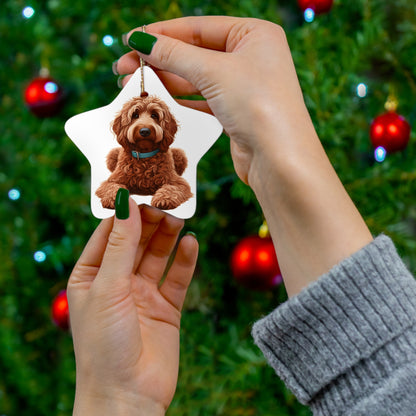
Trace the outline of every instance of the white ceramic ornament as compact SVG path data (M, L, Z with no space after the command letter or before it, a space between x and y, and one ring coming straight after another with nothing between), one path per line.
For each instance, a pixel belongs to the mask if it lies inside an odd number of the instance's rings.
M180 105L174 100L151 68L144 66L142 75L140 68L136 71L117 97L109 105L77 115L68 120L65 125L65 132L86 157L91 165L91 207L93 215L98 218L106 218L114 215L114 195L120 186L127 188L135 201L139 204L153 205L179 218L188 219L194 214L196 207L196 172L198 162L220 136L223 130L222 126L214 116ZM142 99L140 91L142 76L148 97ZM172 125L166 120L172 116L176 122L176 131L172 137Z

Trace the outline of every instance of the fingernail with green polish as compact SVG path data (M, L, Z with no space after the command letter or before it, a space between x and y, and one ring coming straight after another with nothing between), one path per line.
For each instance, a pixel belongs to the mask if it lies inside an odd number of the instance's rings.
M129 192L127 189L123 188L119 188L119 189L116 196L115 203L115 209L116 217L123 220L129 218Z
M117 84L118 88L122 89L123 87L123 83L124 75L122 75L118 77L117 80Z
M196 239L197 237L195 233L191 231L189 231L185 233L187 234L185 235L189 235L192 236Z
M150 54L157 39L156 37L147 33L139 31L134 31L128 39L128 43L130 47L146 55Z
M112 64L112 70L113 74L117 76L120 75L118 72L117 68L118 60L115 60Z

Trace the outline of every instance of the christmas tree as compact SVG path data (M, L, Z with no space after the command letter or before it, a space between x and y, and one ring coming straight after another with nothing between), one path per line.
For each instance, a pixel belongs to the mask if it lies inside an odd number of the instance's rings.
M0 413L9 416L71 415L74 395L75 369L71 334L53 324L51 318L51 302L64 287L75 262L98 221L90 213L90 165L65 134L63 127L66 120L77 113L107 105L119 93L110 64L128 49L121 43L121 35L133 28L155 21L190 15L222 14L267 19L283 26L286 31L307 105L319 135L331 161L374 235L385 233L392 237L410 270L416 272L416 204L413 133L405 149L394 152L375 151L370 138L370 122L386 111L384 106L388 98L398 105L395 111L413 125L416 115L416 18L413 0L371 0L336 1L324 14L314 13L313 7L303 11L295 0L276 1L204 0L120 2L68 0L30 1L3 0L0 12L0 26L2 34L0 84L1 91L0 206L1 231L0 274ZM235 176L229 152L229 139L224 135L203 158L198 167L198 205L196 215L186 222L185 229L196 233L200 244L200 254L195 277L187 297L182 321L181 364L177 394L168 412L169 416L198 415L310 415L310 410L302 406L277 378L251 340L250 329L253 322L287 299L282 284L266 291L248 290L233 279L229 264L230 255L236 244L248 235L255 234L264 218L251 190ZM41 73L49 73L52 98L46 105L47 114L39 114L39 98L24 98L24 90Z

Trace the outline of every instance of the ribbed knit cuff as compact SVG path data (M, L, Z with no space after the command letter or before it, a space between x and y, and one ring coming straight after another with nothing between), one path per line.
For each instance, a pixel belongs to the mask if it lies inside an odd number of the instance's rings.
M353 406L357 396L368 394L368 389L376 389L381 379L389 377L389 373L401 368L415 356L415 348L412 344L415 336L416 298L416 282L399 257L393 244L389 238L382 235L362 249L336 266L300 293L283 304L266 317L255 323L252 333L256 343L278 375L294 393L300 402L320 407L319 414L336 414L325 410L340 407L339 401L345 402L345 406Z

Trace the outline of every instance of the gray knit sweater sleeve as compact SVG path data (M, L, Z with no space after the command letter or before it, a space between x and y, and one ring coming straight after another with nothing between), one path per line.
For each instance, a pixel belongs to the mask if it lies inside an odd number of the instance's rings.
M336 266L303 291L280 306L269 315L256 323L253 328L254 340L278 375L294 393L301 402L310 406L314 415L325 416L416 416L416 282L399 257L391 240L385 236L379 236L371 243Z

